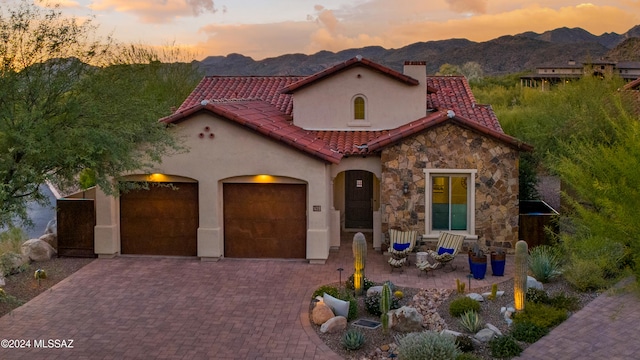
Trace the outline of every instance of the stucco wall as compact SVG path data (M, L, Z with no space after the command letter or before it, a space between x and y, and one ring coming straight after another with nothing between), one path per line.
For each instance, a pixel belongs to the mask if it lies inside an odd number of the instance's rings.
M296 125L306 129L337 130L357 129L366 130L390 129L425 116L426 112L426 90L423 84L426 78L420 80L422 86L408 85L402 82L363 67L357 67L346 70L338 76L332 76L316 83L312 86L301 89L294 93L294 121ZM366 99L366 120L353 121L353 97L358 94L363 95ZM359 122L368 125L362 127L352 126Z
M493 247L513 248L518 236L518 152L504 144L453 124L445 124L413 137L383 150L381 158L383 171L381 187L382 219L382 231L386 233L389 228L398 226L426 233L425 216L425 168L450 169L477 169L476 184L475 228L480 244ZM409 194L403 194L402 188L405 181L409 182Z
M216 118L209 114L204 113L195 116L177 125L173 130L189 151L164 158L162 163L153 168L153 172L170 175L187 177L197 181L199 185L199 209L198 256L216 258L224 255L223 206L222 190L224 181L241 182L263 181L255 175L269 175L274 178L266 182L290 182L307 184L307 259L320 261L328 259L329 247L330 207L331 203L330 193L331 189L330 166L324 162L275 141L270 140L228 121ZM103 201L104 205L101 227L117 226L117 217L108 215L117 211L120 202L116 201ZM112 249L119 246L119 232L116 228L109 237L104 236L104 242ZM321 211L314 211L313 206L320 206Z

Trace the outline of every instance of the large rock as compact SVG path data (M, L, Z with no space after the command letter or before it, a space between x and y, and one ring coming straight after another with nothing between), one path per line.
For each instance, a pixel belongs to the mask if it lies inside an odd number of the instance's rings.
M45 234L39 237L39 239L44 241L46 242L57 251L58 247L57 235L54 233L45 233Z
M328 320L335 316L333 312L330 307L323 302L318 302L315 306L312 311L312 320L314 324L318 325L322 325Z
M368 297L373 296L377 294L381 294L383 286L371 286L367 291L366 296Z
M335 315L340 316L348 317L349 309L349 302L333 297L328 294L324 293L323 298L324 303L331 308Z
M486 343L488 342L496 336L496 333L490 329L486 328L485 328L476 333L474 337L474 338L481 342Z
M527 276L527 285L526 283L527 289L532 288L540 290L543 290L544 287L542 283L538 281L533 277L531 276Z
M36 262L49 260L52 256L56 254L56 250L50 245L45 241L38 239L30 239L23 243L21 247L22 254L29 257L29 259Z
M1 287L5 286L6 282L5 284L5 279L3 275L3 274L0 273L0 287Z
M341 316L337 316L330 319L321 325L320 329L321 333L333 333L342 331L346 329L347 325L347 318Z
M402 332L409 332L422 331L423 315L418 312L418 310L412 307L404 306L400 308L389 312L389 326L397 331Z
M21 272L21 268L29 263L30 260L29 257L22 254L12 253L6 253L0 257L0 276L4 271L4 275L8 275L17 273Z

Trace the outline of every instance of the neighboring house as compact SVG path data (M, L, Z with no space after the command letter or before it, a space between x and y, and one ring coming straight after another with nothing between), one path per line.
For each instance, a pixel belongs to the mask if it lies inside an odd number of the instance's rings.
M543 90L547 89L552 85L566 82L578 79L585 75L602 76L611 76L616 75L628 82L640 78L640 62L591 61L593 62L578 63L575 61L571 60L564 64L537 67L535 74L520 76L521 86L541 88Z
M511 248L518 239L518 169L519 151L531 151L531 147L504 133L491 107L477 104L465 77L426 75L426 62L405 62L403 74L357 56L311 76L211 76L205 77L174 114L159 121L175 126L170 130L183 139L190 151L164 158L154 174L129 175L123 180L173 183L176 189L155 185L148 191L135 191L116 198L99 195L97 201L96 252L102 256L129 254L182 255L216 259L224 257L302 258L314 263L325 263L331 248L339 247L342 230L371 230L373 246L379 249L388 228L416 229L425 239L436 239L441 231L451 231L490 246Z

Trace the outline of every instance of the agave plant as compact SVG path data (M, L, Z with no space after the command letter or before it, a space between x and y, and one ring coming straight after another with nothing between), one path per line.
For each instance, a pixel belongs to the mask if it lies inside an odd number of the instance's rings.
M345 348L349 350L355 350L360 349L364 345L365 341L365 337L363 333L359 331L354 329L350 329L343 335L342 339L342 343Z
M464 329L470 333L475 333L479 331L484 325L479 314L475 311L469 310L465 312L461 316L459 320L460 324Z

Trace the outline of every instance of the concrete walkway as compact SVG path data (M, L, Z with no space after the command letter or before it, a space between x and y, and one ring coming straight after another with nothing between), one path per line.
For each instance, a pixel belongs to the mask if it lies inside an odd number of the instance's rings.
M224 259L218 262L202 262L192 259L136 257L122 257L114 259L98 259L26 304L0 319L0 339L30 340L30 348L20 349L0 348L0 359L340 359L318 337L309 322L308 312L312 293L319 285L337 282L339 278L338 268L343 268L342 281L353 272L350 241L343 240L340 251L331 253L326 265L311 265L304 261ZM615 327L587 326L580 324L578 329L586 329L584 342L603 352L593 352L597 357L626 349L638 338L640 310L634 300L624 297L625 301L622 310L614 305L601 304L597 307L609 306L616 316L604 311L602 317L614 323ZM424 288L455 288L455 278L467 281L468 265L466 256L458 256L456 260L457 270L452 272L437 271L420 276L413 265L402 273L395 271L391 273L383 255L369 248L365 275L376 283L391 279L396 285ZM551 345L531 346L522 357L528 359L589 357L582 349L568 357L543 355L542 351L554 346L558 330L570 336L578 332L570 324L579 319L603 321L579 312L541 341L552 341ZM490 274L483 280L471 280L471 288L508 280L513 272L513 258L507 258L506 277L494 277ZM72 341L73 348L34 348L35 344L60 347ZM634 329L626 325L634 310ZM606 334L617 343L606 342ZM607 296L595 301L611 301ZM560 345L555 347L560 350L568 347ZM640 358L637 351L631 358ZM616 324L625 324L621 330Z

